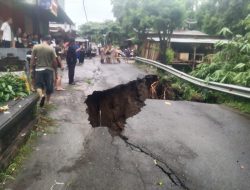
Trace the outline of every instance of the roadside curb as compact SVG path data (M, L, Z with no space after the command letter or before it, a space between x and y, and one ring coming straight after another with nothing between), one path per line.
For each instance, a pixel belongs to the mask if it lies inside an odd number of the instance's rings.
M25 143L28 138L31 131L35 123L36 116L37 102L39 98L37 94L33 94L22 100L9 102L9 106L10 108L7 113L1 113L0 116L0 170L5 169L10 163L12 159L16 156L21 145Z

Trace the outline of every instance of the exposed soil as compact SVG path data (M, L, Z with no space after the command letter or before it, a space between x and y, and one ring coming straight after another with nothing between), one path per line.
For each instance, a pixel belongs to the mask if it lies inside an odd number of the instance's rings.
M163 85L158 83L158 77L155 75L149 75L144 78L129 82L128 84L120 85L111 89L103 91L95 91L92 95L88 96L87 100L84 102L88 105L87 111L89 115L89 120L92 127L106 126L110 128L112 132L118 133L123 130L126 119L135 115L140 112L141 108L145 105L144 101L151 98L158 99L176 99L175 92L167 82Z
M150 97L150 86L153 82L157 81L157 76L151 75L144 78L145 79L140 79L132 81L127 84L118 86L104 91L95 91L92 95L88 96L87 100L85 102L88 106L87 110L89 117L90 124L94 127L102 126L106 126L115 131L122 131L124 127L125 120L130 117L137 114L144 105L145 100Z

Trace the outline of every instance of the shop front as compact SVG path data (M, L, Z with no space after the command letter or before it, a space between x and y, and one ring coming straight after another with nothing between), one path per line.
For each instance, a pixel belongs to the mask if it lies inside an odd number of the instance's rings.
M5 21L10 17L13 18L13 22L12 31L14 35L18 28L21 28L24 33L31 34L45 35L49 33L49 22L66 23L73 25L73 23L64 11L58 4L56 0L7 0L9 1L4 0L0 0L0 24Z

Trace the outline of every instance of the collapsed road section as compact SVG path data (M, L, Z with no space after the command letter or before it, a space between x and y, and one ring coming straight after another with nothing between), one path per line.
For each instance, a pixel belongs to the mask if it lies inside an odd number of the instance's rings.
M158 168L171 181L173 186L179 187L181 189L188 189L185 184L171 168L165 162L160 159L149 150L145 149L138 145L131 143L128 138L120 133L124 129L126 120L131 117L139 113L141 109L145 104L146 99L169 99L169 95L174 93L170 87L167 82L163 84L160 84L157 76L153 75L148 75L142 79L138 79L125 84L120 85L108 90L102 91L97 91L88 97L85 102L88 106L87 111L89 115L89 120L92 127L100 127L104 126L109 128L109 131L112 136L119 136L130 149L133 152L141 153L145 157L155 163L156 168Z
M126 119L133 116L137 114L144 105L144 101L148 98L151 98L152 94L151 89L151 85L158 80L157 76L153 75L148 75L142 79L138 79L134 81L132 81L127 84L123 84L107 90L103 91L95 91L92 95L88 96L87 100L84 102L88 105L87 111L89 115L89 120L92 127L106 126L110 128L112 131L119 132L123 130Z

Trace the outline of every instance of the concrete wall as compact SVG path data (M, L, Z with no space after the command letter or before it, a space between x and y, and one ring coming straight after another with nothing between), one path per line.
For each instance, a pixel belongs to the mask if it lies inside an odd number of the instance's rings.
M6 168L14 157L16 156L20 147L28 138L32 128L33 128L36 116L36 112L38 97L35 93L23 100L7 102L10 108L7 113L0 113L0 170Z

